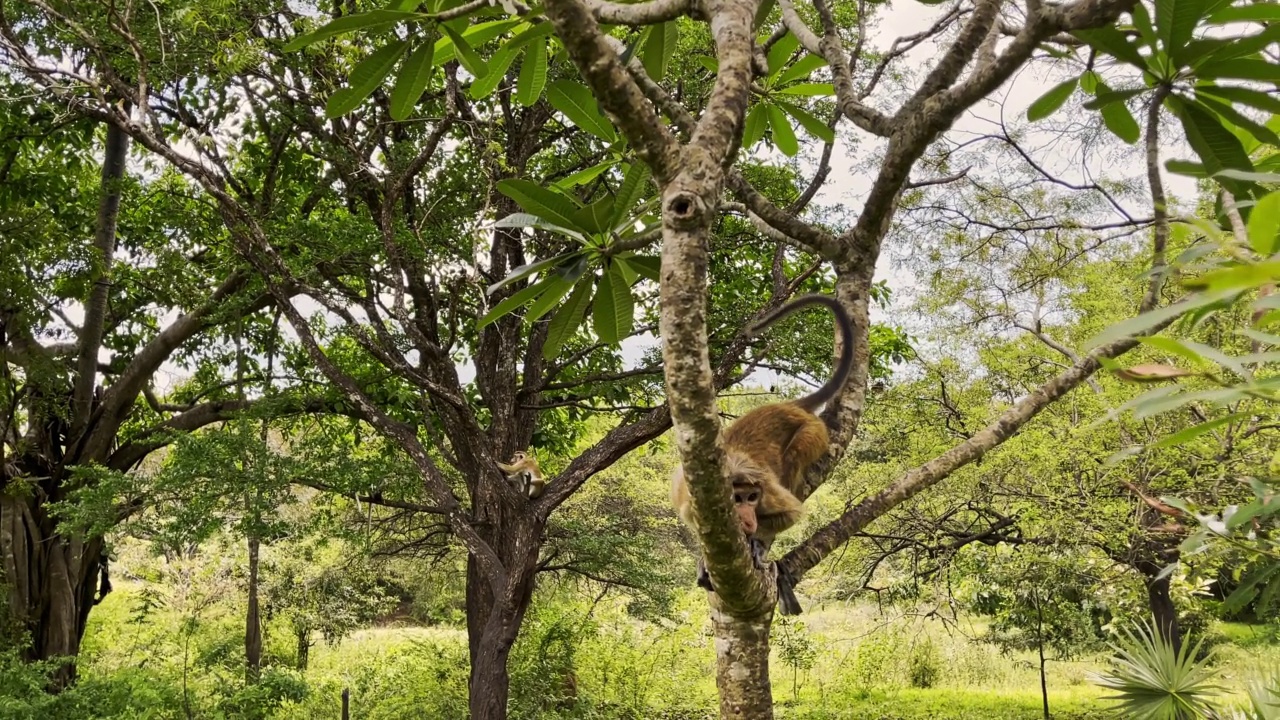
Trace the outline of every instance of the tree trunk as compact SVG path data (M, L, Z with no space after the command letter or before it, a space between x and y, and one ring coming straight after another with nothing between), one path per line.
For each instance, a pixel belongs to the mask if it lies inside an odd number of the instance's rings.
M49 690L56 693L74 682L76 675L75 661L97 590L101 569L102 540L55 534L56 524L39 501L32 498L0 494L0 558L3 562L1 581L7 590L9 616L27 636L23 656L28 662L67 658L50 677Z
M1177 614L1177 610L1170 593L1170 577L1167 573L1164 577L1148 577L1146 582L1150 609L1156 626L1159 632L1164 639L1172 644L1175 652L1180 651L1182 639Z
M246 667L246 684L256 684L260 676L261 666L262 640L258 588L259 552L259 540L256 535L251 534L248 539L248 554L249 568L245 639Z
M541 527L524 524L525 516L515 516L510 526L495 522L490 526L492 535L485 540L498 551L508 574L507 584L500 596L494 596L490 582L479 569L473 558L468 558L467 572L466 603L470 663L469 698L471 720L503 720L507 715L510 681L507 663L510 653L531 600L541 542ZM499 511L489 515L495 520L502 515Z
M310 628L295 627L297 666L298 670L305 673L309 663L309 650L312 644L310 638Z
M773 701L769 673L771 615L750 621L735 619L719 607L718 597L712 596L711 616L717 659L716 680L720 698L720 720L771 720L773 716Z

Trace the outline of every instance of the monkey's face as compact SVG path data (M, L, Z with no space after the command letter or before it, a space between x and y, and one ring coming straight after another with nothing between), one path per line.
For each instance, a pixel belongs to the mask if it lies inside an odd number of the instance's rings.
M754 484L742 485L734 484L733 489L733 500L736 512L742 529L745 535L750 536L754 534L758 528L757 513L757 507L762 493L760 487Z

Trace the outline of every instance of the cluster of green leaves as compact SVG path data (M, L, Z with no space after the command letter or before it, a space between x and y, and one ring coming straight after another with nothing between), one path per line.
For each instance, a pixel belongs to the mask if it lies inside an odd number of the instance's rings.
M1264 427L1280 408L1280 377L1273 371L1280 356L1280 337L1273 329L1280 320L1280 297L1270 291L1280 279L1280 264L1274 259L1280 248L1280 191L1272 191L1253 204L1244 239L1202 221L1192 221L1206 240L1192 245L1172 265L1188 275L1182 285L1191 292L1184 300L1112 326L1093 341L1097 344L1143 331L1158 323L1181 317L1178 336L1139 336L1138 341L1166 358L1160 362L1124 367L1114 362L1106 364L1122 379L1145 383L1169 381L1131 400L1112 414L1130 412L1139 421L1189 407L1202 408L1198 421L1140 447L1127 448L1113 457L1112 462L1139 452L1186 445L1206 439L1216 446L1215 433L1238 426ZM1243 478L1247 499L1217 512L1207 511L1186 499L1167 497L1162 500L1196 520L1198 528L1180 545L1184 558L1208 552L1223 543L1244 552L1234 559L1230 573L1238 583L1223 603L1222 612L1229 615L1253 603L1259 609L1275 607L1280 600L1280 545L1263 530L1280 524L1280 494L1272 481L1280 467L1280 455L1266 467L1251 468L1253 477ZM1218 317L1250 350L1234 354L1185 336L1209 320ZM1280 183L1280 175L1223 171L1225 175L1269 185ZM1207 408L1220 409L1216 415L1205 415Z
M480 320L479 328L527 304L525 319L532 323L559 306L550 323L543 353L548 360L557 356L590 307L594 331L602 342L614 344L631 335L636 307L631 288L643 278L658 282L660 262L656 256L639 256L629 249L618 253L616 246L651 231L652 218L637 218L635 214L649 204L641 202L648 185L649 171L641 162L627 167L618 190L584 206L571 194L523 180L502 180L497 188L527 211L510 215L496 222L496 228L532 228L568 238L576 248L520 267L489 288L489 293L540 274L540 278L501 301Z
M1118 89L1109 88L1092 66L1051 89L1027 108L1030 121L1046 117L1063 105L1076 89L1091 97L1084 107L1100 111L1105 127L1128 144L1136 143L1141 131L1125 103L1158 87L1168 90L1163 105L1178 118L1200 162L1171 161L1166 165L1171 171L1202 177L1213 175L1239 198L1246 197L1254 187L1235 176L1219 174L1226 169L1244 172L1280 169L1280 156L1273 156L1256 168L1249 155L1261 142L1280 146L1280 121L1260 122L1235 106L1270 114L1280 113L1280 100L1260 87L1239 84L1275 81L1280 68L1261 52L1280 38L1280 4L1266 2L1232 7L1230 0L1167 0L1154 3L1154 20L1143 2L1136 3L1130 13L1132 23L1075 32L1092 50L1142 74L1143 86ZM1243 22L1251 32L1230 36L1221 31L1238 29ZM1197 29L1219 31L1210 36L1195 37Z
M749 150L764 138L767 131L776 148L788 157L795 156L800 149L793 122L812 136L828 143L833 142L835 137L834 129L798 103L804 97L832 97L835 93L832 83L810 82L813 73L827 64L823 57L809 53L799 53L799 40L789 31L771 46L767 55L767 73L754 88L754 100L745 117L742 146ZM698 60L712 73L718 72L718 63L713 57L701 56ZM763 35L756 40L762 47L769 36Z

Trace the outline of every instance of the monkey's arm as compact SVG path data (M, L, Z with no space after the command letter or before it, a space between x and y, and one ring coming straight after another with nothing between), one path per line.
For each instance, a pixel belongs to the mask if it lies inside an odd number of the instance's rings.
M505 463L499 461L495 463L504 473L508 475L512 475L518 472L519 470L518 466L509 465Z
M770 539L793 526L802 518L804 509L803 504L791 492L776 483L767 483L762 485L763 495L759 504L757 516L758 526L757 533L766 539Z

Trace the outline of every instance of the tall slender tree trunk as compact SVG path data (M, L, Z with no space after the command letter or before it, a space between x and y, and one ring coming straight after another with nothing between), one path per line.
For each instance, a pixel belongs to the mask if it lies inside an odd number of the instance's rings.
M56 521L49 517L43 505L34 498L0 494L0 556L3 560L3 582L6 587L10 617L28 636L22 655L26 661L43 661L61 658L67 660L50 676L49 689L56 692L73 683L76 677L75 662L98 587L101 568L102 540L56 534Z
M248 562L249 566L245 638L246 670L246 684L256 684L259 680L261 669L262 638L260 617L259 598L259 551L260 541L255 533L251 533L248 538Z

